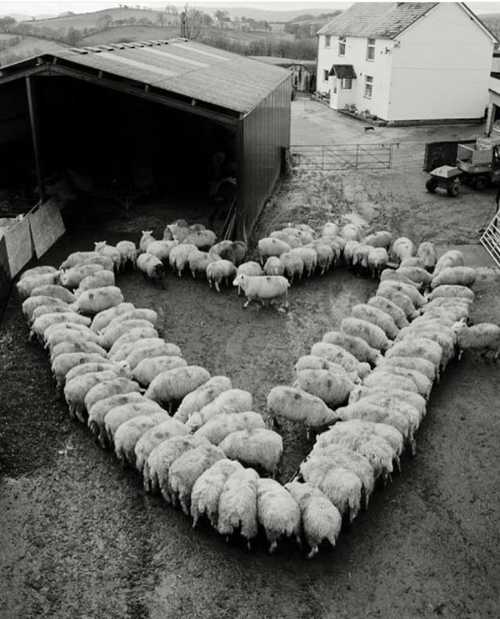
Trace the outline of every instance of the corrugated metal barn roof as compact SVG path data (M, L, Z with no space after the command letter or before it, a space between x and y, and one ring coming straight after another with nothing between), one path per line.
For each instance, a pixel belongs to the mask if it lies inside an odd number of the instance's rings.
M264 64L239 55L198 43L181 39L159 41L149 41L57 50L48 55L64 62L102 72L104 76L111 75L149 86L243 114L250 112L283 81L289 78L289 73L284 69ZM3 71L10 68L2 67Z
M295 65L301 65L307 67L316 67L316 60L309 60L295 59L283 57L267 56L250 56L250 58L258 61L277 66L287 67Z

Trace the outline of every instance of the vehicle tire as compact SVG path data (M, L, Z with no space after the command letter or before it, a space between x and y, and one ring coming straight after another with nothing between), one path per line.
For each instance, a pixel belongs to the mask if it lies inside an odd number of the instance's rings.
M437 180L431 177L427 181L425 187L426 185L426 190L431 193L435 193L438 184Z
M450 197L457 197L459 194L460 190L460 186L459 182L452 182L447 188L447 192Z
M485 189L489 184L489 179L485 176L478 176L475 180L474 184L474 188L479 191L481 191Z

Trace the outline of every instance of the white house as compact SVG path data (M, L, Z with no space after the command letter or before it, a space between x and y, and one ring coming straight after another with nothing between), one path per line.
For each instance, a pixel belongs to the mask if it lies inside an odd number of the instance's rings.
M318 31L317 90L330 95L331 108L340 109L354 105L359 112L367 111L383 120L393 123L482 119L488 104L488 90L495 37L474 13L463 3L354 3L354 4Z

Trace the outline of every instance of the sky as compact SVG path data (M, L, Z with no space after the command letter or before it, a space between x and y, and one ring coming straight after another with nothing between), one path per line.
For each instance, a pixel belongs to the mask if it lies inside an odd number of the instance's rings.
M120 1L110 0L0 0L0 14L45 15L56 15L65 11L82 12L99 10L119 5ZM193 0L188 4L196 6L207 4L211 6L257 6L262 9L281 10L307 9L309 7L330 9L339 8L344 9L352 3L320 0L304 0L300 1L280 0L260 1L242 0ZM161 8L168 4L183 5L184 2L164 0L121 0L122 4L139 5L154 8ZM489 12L500 13L500 2L468 2L469 6L477 13L485 13Z

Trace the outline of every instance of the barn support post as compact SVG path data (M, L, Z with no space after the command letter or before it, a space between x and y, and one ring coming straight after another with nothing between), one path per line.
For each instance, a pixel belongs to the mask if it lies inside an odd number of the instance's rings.
M34 90L30 75L26 76L25 79L28 104L31 130L34 153L35 167L40 203L45 202L45 192L43 183L41 163L40 153L39 132L37 110Z

